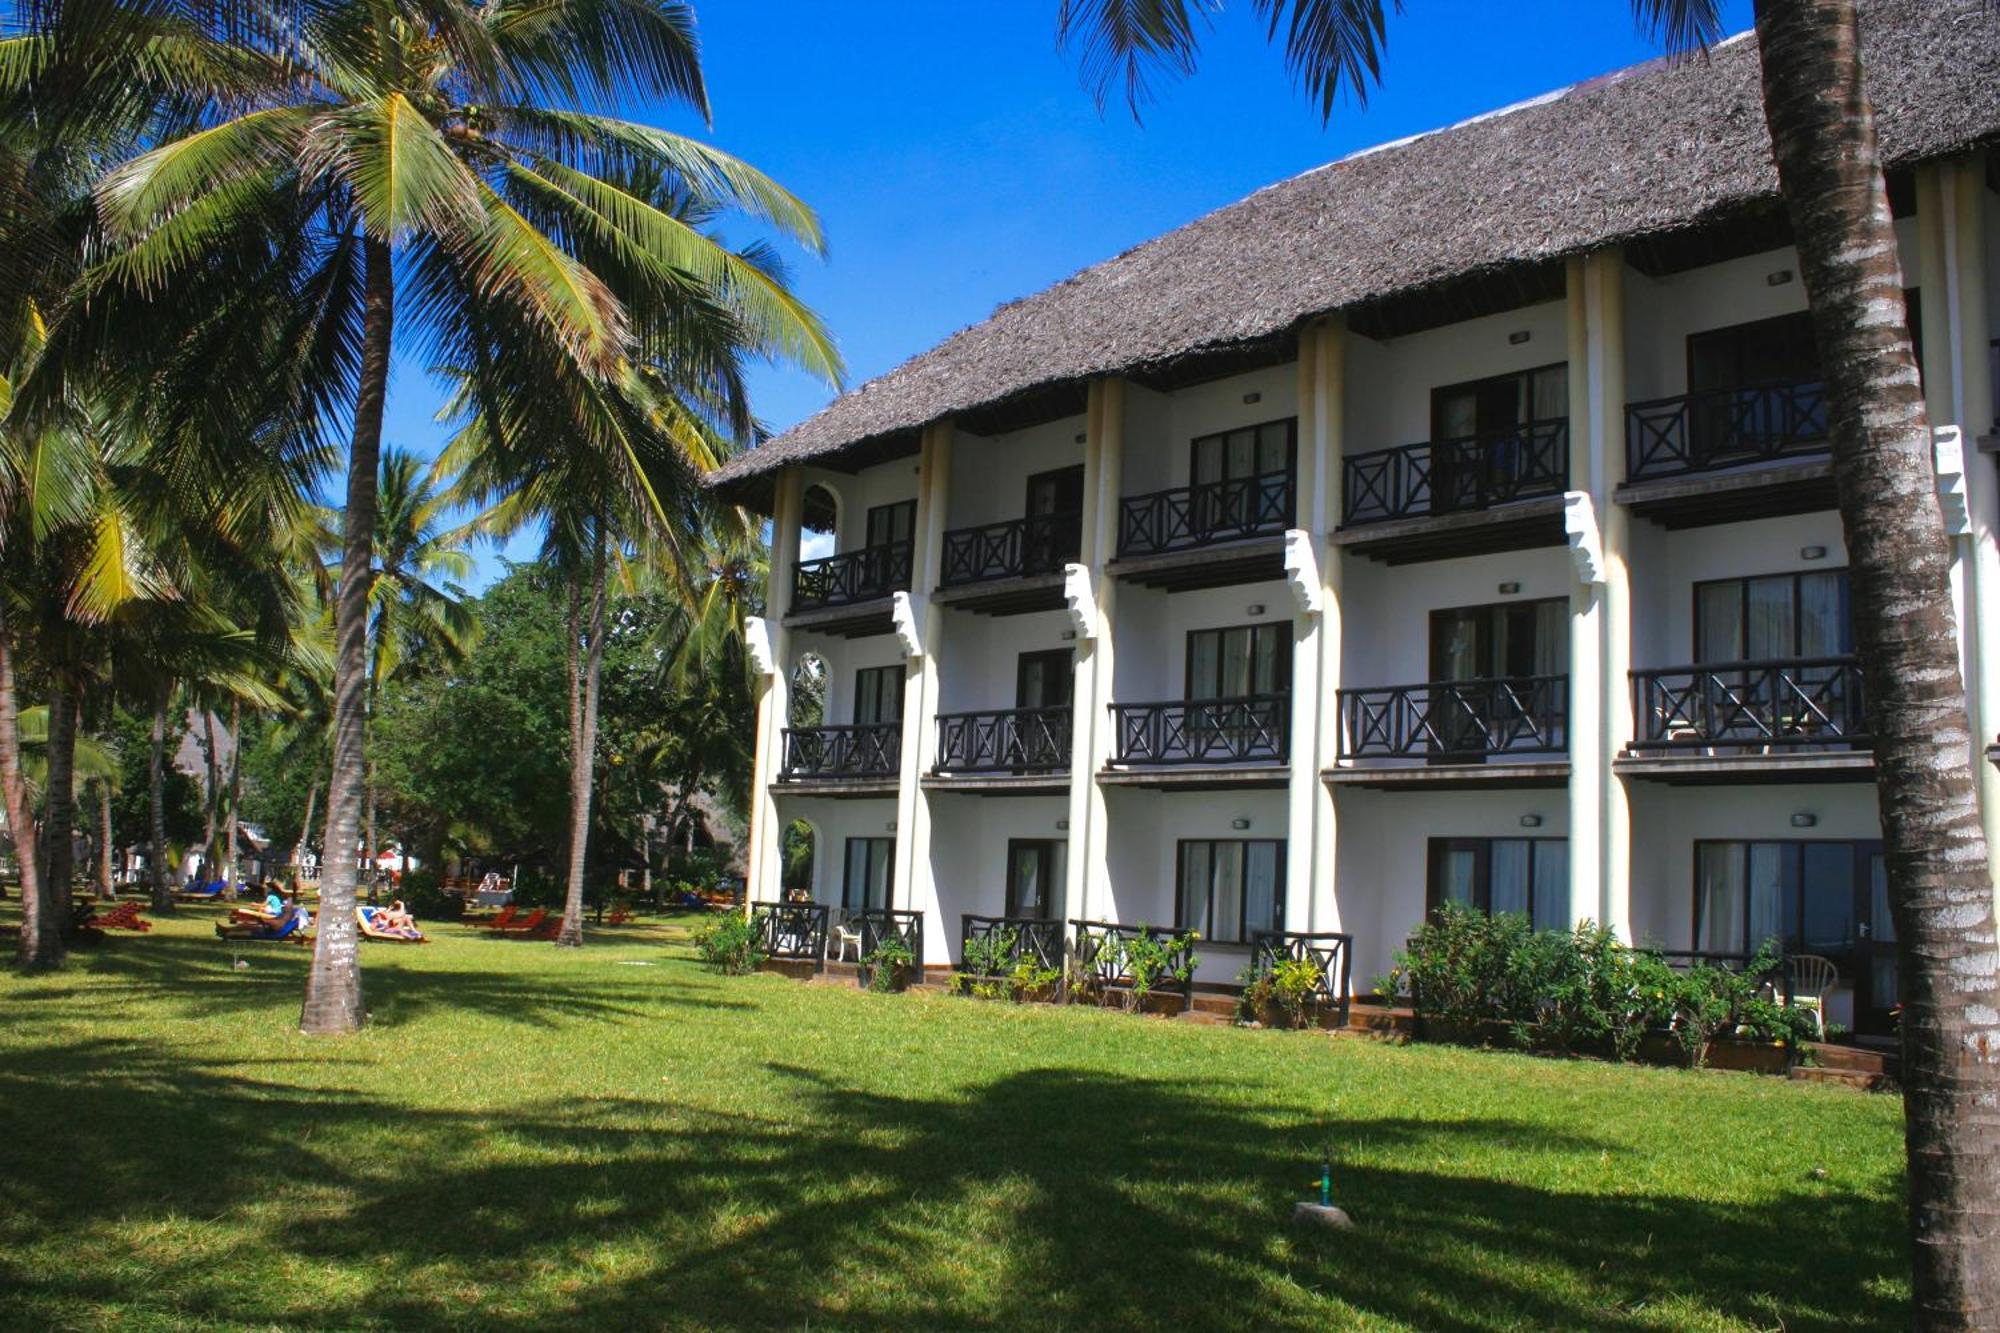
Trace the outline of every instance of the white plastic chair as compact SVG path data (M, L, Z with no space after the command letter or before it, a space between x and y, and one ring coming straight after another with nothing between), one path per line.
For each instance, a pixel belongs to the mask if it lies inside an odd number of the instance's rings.
M852 926L844 919L836 919L829 924L830 944L837 948L837 956L834 961L848 962L848 951L851 947L854 953L854 961L859 962L861 945L861 933L858 926Z
M1824 1041L1826 1033L1825 1011L1826 997L1839 983L1838 967L1830 960L1820 955L1794 955L1785 960L1792 1006L1811 1011L1820 1039Z

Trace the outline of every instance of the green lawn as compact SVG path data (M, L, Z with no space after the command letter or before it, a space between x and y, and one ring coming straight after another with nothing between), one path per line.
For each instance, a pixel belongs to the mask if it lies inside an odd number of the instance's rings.
M0 1324L7 1327L966 1328L1857 1328L1906 1324L1897 1100L1749 1076L1642 1069L922 996L879 996L767 976L725 980L697 969L677 925L605 930L577 953L447 927L432 947L365 946L371 1029L354 1040L306 1040L294 1031L305 951L217 942L199 908L141 938L116 937L52 979L0 978ZM1306 1234L1286 1225L1329 1146L1353 1232Z

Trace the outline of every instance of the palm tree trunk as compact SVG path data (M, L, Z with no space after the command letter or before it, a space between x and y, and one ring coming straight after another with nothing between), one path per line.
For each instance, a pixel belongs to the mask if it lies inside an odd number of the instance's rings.
M343 563L336 601L332 763L328 794L328 834L320 891L317 937L300 1019L302 1032L317 1034L357 1032L364 1018L355 909L356 856L364 779L367 667L367 619L372 571L381 436L391 358L394 314L394 276L390 247L384 239L364 239L364 298L361 366L351 441L343 533Z
M112 899L117 894L114 879L114 836L111 787L108 780L100 778L93 782L97 797L97 881L99 896L105 899Z
M25 899L20 960L25 967L59 967L65 959L64 933L69 917L70 881L73 872L74 754L78 700L72 688L59 678L50 697L44 813L41 829L42 875L35 900Z
M1948 544L1935 494L1929 425L1905 319L1897 248L1859 56L1855 0L1757 0L1766 117L1795 236L1827 387L1834 468L1852 579L1855 630L1862 661L1902 985L1903 1084L1917 1327L1932 1329L1993 1328L2000 1322L2000 1102L2000 978L1996 978L1993 884L1976 801L1973 754L1948 581Z
M36 829L22 772L18 725L18 704L14 673L11 637L5 617L4 606L0 606L0 790L19 875L19 883L24 912L37 912L40 904L40 879ZM25 915L20 941L19 962L30 966L38 961L29 952L36 933Z
M240 700L232 700L228 734L231 750L227 794L226 841L223 861L225 881L231 886L225 895L233 899L236 895L239 822L238 810L241 787L240 746Z
M591 564L592 594L579 717L576 729L577 744L572 754L570 857L565 912L557 944L574 947L582 945L585 876L594 774L594 758L606 607L605 535L600 517Z
M148 856L151 885L151 910L156 913L171 911L173 907L170 873L166 857L165 808L165 746L168 716L173 688L171 682L162 682L156 695L151 727L149 761L149 793L150 819Z
M217 845L217 834L221 784L216 753L217 744L212 710L204 706L202 712L204 735L205 789L205 817L203 847L203 882L213 882L220 861Z
M304 852L309 838L320 783L316 777L309 782L308 795L300 836L292 851L291 866L294 879L298 876L303 863Z

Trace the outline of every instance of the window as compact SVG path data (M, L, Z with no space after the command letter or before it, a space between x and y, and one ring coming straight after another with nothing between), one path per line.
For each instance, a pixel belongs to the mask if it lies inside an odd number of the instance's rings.
M1023 653L1018 656L1016 706L1021 709L1066 707L1071 703L1074 671L1074 653L1070 648Z
M1848 570L1840 569L1703 582L1695 585L1695 658L1705 664L1848 655L1854 651Z
M886 837L851 837L846 840L842 904L844 910L883 909L890 905L891 867L894 839Z
M1800 312L1689 335L1687 339L1688 387L1692 393L1778 383L1816 382L1821 375L1808 312Z
M1771 940L1788 952L1808 952L1845 961L1862 935L1860 912L1883 908L1882 920L1893 940L1893 925L1886 916L1886 894L1874 890L1882 844L1872 841L1705 841L1696 843L1695 943L1698 951L1750 955ZM1869 902L1863 904L1861 888L1867 888Z
M1192 700L1236 698L1284 693L1289 687L1291 650L1289 621L1194 631L1188 633L1185 698Z
M1452 440L1503 433L1531 422L1564 419L1568 416L1567 364L1556 364L1432 389L1432 441Z
M865 546L874 547L909 542L913 539L915 500L870 507L866 514Z
M1221 943L1250 943L1258 932L1281 929L1284 844L1278 840L1184 840L1179 843L1177 930L1197 932L1203 940Z
M1570 924L1567 841L1559 838L1435 838L1430 841L1427 909L1434 911L1447 902L1464 903L1488 915L1508 913L1527 915L1536 929L1567 929Z
M1430 621L1431 680L1454 681L1565 674L1568 670L1569 603L1565 598L1490 604L1432 611Z
M904 678L904 667L891 665L883 667L856 670L853 721L856 725L901 724Z
M1061 840L1016 840L1009 840L1005 914L1009 917L1047 920L1054 918L1063 888L1066 863L1066 843Z
M1191 481L1197 485L1243 479L1275 473L1289 473L1294 466L1296 422L1293 418L1195 438L1192 442Z

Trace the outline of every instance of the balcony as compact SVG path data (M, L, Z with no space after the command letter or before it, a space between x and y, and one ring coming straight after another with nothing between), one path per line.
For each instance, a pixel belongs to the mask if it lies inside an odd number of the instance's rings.
M1864 711L1861 669L1854 656L1821 657L1707 664L1632 671L1636 733L1621 768L1636 775L1699 780L1758 774L1774 782L1795 773L1799 780L1872 780L1872 755Z
M1072 708L1063 706L946 714L938 715L939 745L933 771L940 774L1020 773L1067 770L1071 754Z
M797 563L787 623L824 629L828 632L854 634L887 632L890 621L886 609L872 605L910 587L913 543L903 540Z
M960 968L965 971L966 945L974 941L990 946L1001 956L992 960L1005 971L1024 960L1045 971L1061 972L1065 957L1065 927L1063 921L1043 918L986 916L964 913L961 917ZM1004 972L985 973L993 977Z
M1824 384L1803 380L1703 392L1627 405L1627 475L1617 497L1638 512L1672 528L1832 508L1834 497L1828 453L1829 427Z
M1083 515L1078 511L1028 516L986 525L949 530L944 535L937 601L986 614L1016 614L1063 607L1062 576L1064 565L1079 558Z
M1563 543L1561 496L1568 484L1569 428L1567 418L1551 418L1497 432L1361 453L1344 459L1342 519L1334 542L1358 553L1396 564Z
M1253 937L1252 973L1259 977L1271 975L1281 962L1309 962L1313 967L1317 982L1310 1002L1321 1025L1343 1030L1348 1026L1351 1014L1352 970L1352 935L1340 932L1318 932L1258 931Z
M1290 468L1252 476L1192 485L1121 499L1115 571L1151 586L1180 590L1283 577L1282 538L1295 519L1296 472Z
M1244 697L1112 705L1115 750L1111 764L1137 771L1107 771L1104 780L1115 784L1186 788L1232 785L1284 786L1289 746L1290 712L1288 695L1276 694Z
M1193 1006L1195 947L1190 937L1162 928L1132 924L1072 919L1075 970L1071 988L1080 983L1104 997L1120 995L1138 998L1133 988L1131 943L1142 939L1161 947L1164 953L1161 963L1164 975L1153 979L1147 999L1152 1000L1175 996L1178 1000L1177 1010L1184 1013Z
M1518 777L1550 776L1516 772L1504 762L1512 760L1547 768L1547 756L1562 756L1567 751L1567 675L1555 674L1424 683L1340 691L1340 758L1345 766L1328 774L1336 780L1362 781L1361 774L1403 761L1421 761L1434 767L1495 764L1491 774L1472 775L1484 786ZM1406 770L1398 783L1421 780L1433 784L1451 782L1454 774Z
M779 781L788 785L864 785L871 789L895 785L900 765L900 723L785 728L782 734L783 747Z
M759 901L752 904L752 924L762 951L768 958L782 963L809 964L815 971L823 969L826 961L830 909L826 904Z

